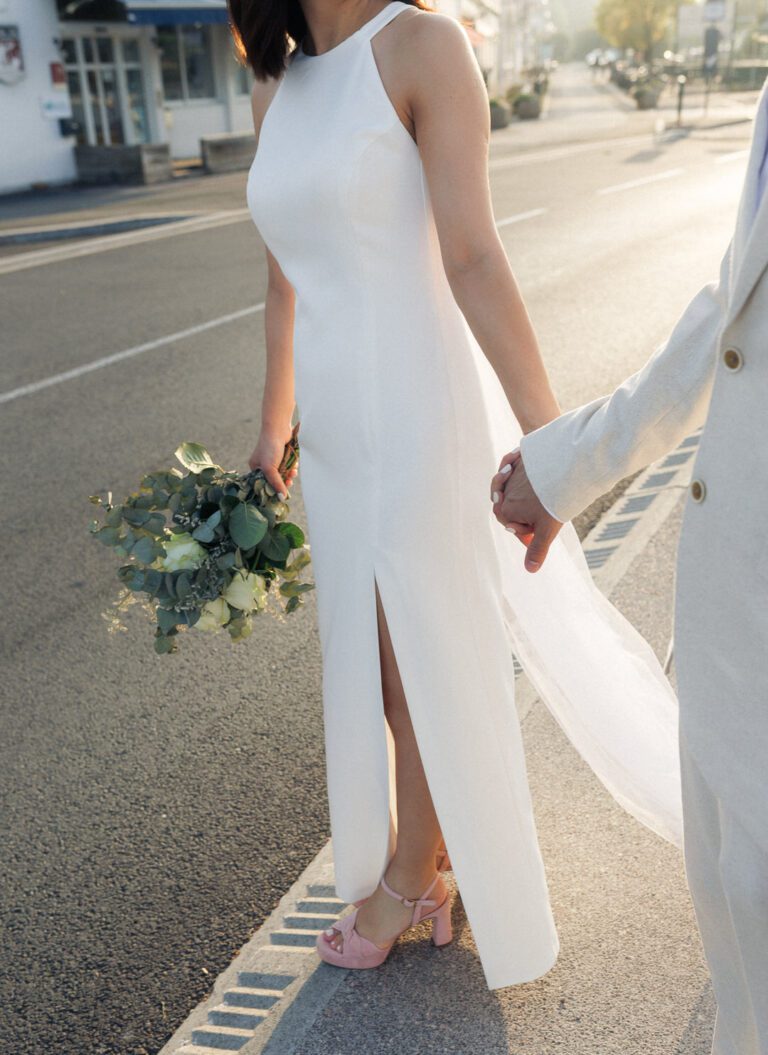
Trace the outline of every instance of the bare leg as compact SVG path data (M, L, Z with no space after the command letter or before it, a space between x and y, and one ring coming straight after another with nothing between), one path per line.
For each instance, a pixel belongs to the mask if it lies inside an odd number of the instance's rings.
M419 897L434 878L436 853L442 842L442 836L424 771L378 590L376 594L382 681L385 715L395 741L396 785L398 825L396 849L387 869L386 878L393 889L409 898ZM378 887L359 910L355 929L364 937L383 946L409 923L412 910L398 903ZM336 948L343 947L343 940L337 934L331 943ZM438 883L434 893L441 897Z

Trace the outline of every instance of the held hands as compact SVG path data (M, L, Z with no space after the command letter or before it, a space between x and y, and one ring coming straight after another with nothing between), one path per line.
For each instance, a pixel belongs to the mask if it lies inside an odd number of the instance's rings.
M286 445L291 438L293 432L289 424L285 430L269 429L262 428L257 445L250 457L248 463L251 469L261 469L267 481L275 490L281 499L285 499L290 488L296 479L298 468L296 464L281 476L280 467L284 457Z
M505 528L515 534L526 547L525 568L532 573L537 572L546 559L550 547L563 525L549 514L539 500L527 476L520 451L516 449L501 460L499 471L492 479L491 494L494 515Z

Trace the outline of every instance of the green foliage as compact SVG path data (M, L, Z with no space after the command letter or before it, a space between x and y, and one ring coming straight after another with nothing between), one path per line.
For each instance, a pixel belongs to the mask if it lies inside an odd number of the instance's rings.
M677 12L681 0L599 0L595 9L595 24L602 37L611 44L622 49L631 48L644 53L646 63L651 60L655 45L663 40Z
M259 470L242 475L220 468L201 444L185 442L174 453L188 472L169 469L144 475L138 490L116 505L111 496L89 495L89 501L101 508L102 520L90 520L89 531L125 561L117 570L118 579L130 594L146 596L155 619L154 649L159 655L177 652L179 631L198 625L203 629L225 628L233 641L244 641L253 631L253 616L263 610L271 585L280 578L271 595L288 615L301 605L303 595L315 587L302 579L311 559L302 529L287 520L289 502L280 500ZM254 587L252 611L233 608L231 591L227 603L222 597L236 576L250 575ZM284 473L294 465L299 455L295 434L283 462ZM250 587L241 597L235 594L235 603L248 607L251 595Z

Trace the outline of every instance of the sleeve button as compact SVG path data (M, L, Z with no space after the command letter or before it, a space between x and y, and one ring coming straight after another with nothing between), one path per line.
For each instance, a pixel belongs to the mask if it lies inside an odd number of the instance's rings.
M743 357L740 351L735 348L728 348L723 355L723 360L727 369L733 372L740 370L743 364Z
M703 502L706 495L706 487L702 480L693 480L690 485L690 494L693 501L699 503Z

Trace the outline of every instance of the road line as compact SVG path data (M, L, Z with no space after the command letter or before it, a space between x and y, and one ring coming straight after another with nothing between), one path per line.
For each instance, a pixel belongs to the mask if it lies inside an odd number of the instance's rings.
M648 176L603 188L595 192L599 195L606 195L623 191L638 188L653 183L673 178L683 174L686 170L683 168L675 168Z
M244 208L216 212L165 226L148 228L138 231L100 237L70 246L61 246L28 252L0 260L0 274L5 274L125 247L241 222L250 217L249 209Z
M749 155L749 148L719 156L715 158L715 164L722 164L747 159Z
M548 208L536 208L522 213L501 219L496 222L496 227L499 228L543 215L548 212Z
M653 130L644 133L620 138L610 138L580 143L565 144L560 146L499 157L493 155L489 163L489 169L493 171L506 168L522 166L542 161L556 160L585 153L616 147L644 143L654 138Z
M200 334L223 325L254 315L264 309L264 302L216 318L209 321L103 357L71 369L5 392L0 394L0 404L7 403L42 390L77 378L86 374Z

